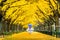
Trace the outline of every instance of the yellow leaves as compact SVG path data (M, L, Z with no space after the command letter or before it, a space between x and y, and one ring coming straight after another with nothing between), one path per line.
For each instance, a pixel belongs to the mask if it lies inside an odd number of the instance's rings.
M24 23L22 23L24 26L25 28L25 26L28 27L27 25L31 23L31 24L35 25L36 24L35 21L36 17L35 19L32 15L32 17L30 16L26 17L25 18L22 22Z
M16 0L7 0L5 3L5 4L10 3L10 4L15 1L18 1Z
M22 1L18 1L12 4L11 6L17 6L21 5L22 6L27 4L27 2L25 1L20 0Z
M55 10L57 9L57 4L54 2L57 0L50 0L52 4L53 5Z
M6 5L2 7L2 10L5 11L8 7L8 5Z
M59 39L55 37L48 35L37 32L33 32L30 34L27 32L20 32L22 33L14 34L12 35L7 37L7 38L4 39L9 40L29 40L27 39L32 40L59 40L60 38Z
M5 18L8 18L9 17L10 18L10 16L13 16L13 15L15 16L13 13L15 12L15 10L17 9L17 7L14 7L14 8L10 8L6 12ZM13 15L12 15L13 14Z
M41 9L45 14L49 13L50 12L47 12L51 10L48 4L50 3L45 3L45 1L41 1L43 2L38 2L38 4L37 4L40 10Z
M36 12L37 6L36 8L36 4L29 4L21 7L22 9L20 10L27 11L29 14L31 12L32 14L35 10Z
M18 23L18 24L21 24L24 25L24 27L27 27L28 24L30 24L30 23L34 25L36 25L39 24L36 21L42 22L41 23L44 23L44 19L46 19L46 20L49 19L49 15L52 15L53 16L53 12L52 12L52 9L50 8L49 2L47 2L47 0L45 1L45 0L19 0L19 1L18 0L7 0L5 3L6 5L3 6L2 8L2 10L6 10L6 14L5 17L6 19L11 19L11 24L13 22L13 24L17 24ZM54 2L55 0L53 1L53 0L50 0L50 1L54 8L54 9L57 9L56 5L57 6L55 3L55 2ZM11 6L8 8L8 6ZM9 3L8 5L7 3ZM7 9L7 10L6 9Z
M59 4L60 1L58 1L58 11L60 15L60 2Z
M3 0L0 0L0 4L1 2Z

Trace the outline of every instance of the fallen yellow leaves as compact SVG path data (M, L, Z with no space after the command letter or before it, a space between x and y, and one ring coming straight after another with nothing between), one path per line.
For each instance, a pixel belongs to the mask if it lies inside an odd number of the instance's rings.
M59 40L60 38L58 39L55 37L48 35L37 32L34 32L30 34L27 32L21 32L23 33L13 34L13 35L6 38L6 40Z
M0 40L3 40L3 38L0 38Z

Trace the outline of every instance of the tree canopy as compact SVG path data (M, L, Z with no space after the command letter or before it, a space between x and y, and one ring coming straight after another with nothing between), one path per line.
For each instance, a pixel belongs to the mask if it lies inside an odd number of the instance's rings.
M0 1L1 4L3 2L3 5L1 9L3 12L2 14L5 16L2 16L6 19L4 20L9 20L10 18L11 22L10 20L10 24L21 24L25 27L27 27L28 24L33 24L33 26L38 25L37 21L39 21L39 22L44 24L45 21L49 19L51 19L51 17L50 17L51 15L53 20L54 13L58 8L58 2L55 0L4 0L6 1ZM56 14L58 14L57 12Z

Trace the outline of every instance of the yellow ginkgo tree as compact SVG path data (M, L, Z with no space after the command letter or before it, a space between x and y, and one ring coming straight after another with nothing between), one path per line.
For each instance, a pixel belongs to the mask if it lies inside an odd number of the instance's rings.
M2 9L0 9L4 12L3 13L5 20L9 20L10 18L10 24L22 24L23 26L23 27L27 28L28 23L29 24L32 24L34 28L35 25L38 25L37 21L41 22L39 23L44 23L45 21L45 20L49 19L49 15L54 16L54 14L53 10L56 10L57 8L57 3L56 5L57 1L55 0L8 0L4 2L3 5Z

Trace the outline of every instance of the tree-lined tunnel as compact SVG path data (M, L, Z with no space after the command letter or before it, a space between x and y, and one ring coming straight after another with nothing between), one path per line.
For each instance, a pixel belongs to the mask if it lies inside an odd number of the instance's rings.
M60 15L60 12L59 12L60 11L60 3L59 3L59 0L0 0L0 20L2 22L2 30L5 31L7 30L7 31L15 30L16 29L17 30L20 27L19 31L21 29L22 30L21 28L23 28L26 29L28 26L27 26L28 24L32 24L34 29L36 26L40 26L38 28L40 28L41 27L41 29L38 29L41 30L42 29L42 30L45 30L43 28L45 28L46 26L47 30L53 31L51 29L52 29L51 27L52 27L52 26L54 23L54 22L56 27L59 27L59 23L58 20L59 20L59 15ZM49 26L47 27L47 26ZM41 26L42 26L42 27ZM15 28L15 29L14 28Z

